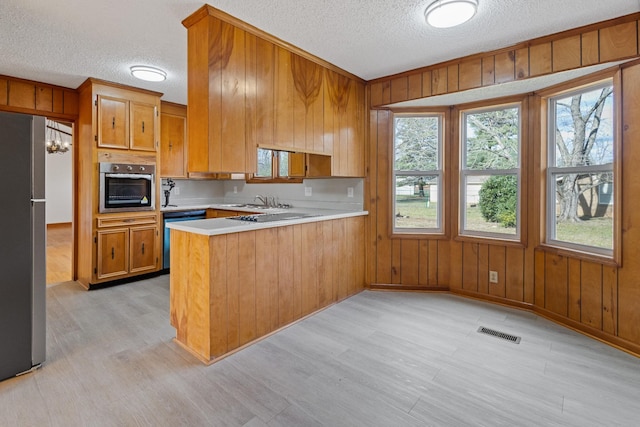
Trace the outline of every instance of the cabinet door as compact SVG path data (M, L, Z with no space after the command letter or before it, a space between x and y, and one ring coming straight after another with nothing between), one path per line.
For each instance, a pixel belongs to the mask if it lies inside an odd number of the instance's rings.
M186 128L186 117L170 114L161 113L161 143L160 152L161 162L160 177L182 178L186 178L184 145L186 140L185 136Z
M155 225L154 226L136 227L131 227L130 232L130 273L155 270L157 265L156 240L157 229Z
M154 105L141 103L130 102L131 116L131 132L130 149L135 150L152 151L156 151L155 128L156 109Z
M128 100L104 96L98 96L97 115L98 113L98 130L97 141L99 147L121 148L127 149L129 145L128 137L129 133L129 124L128 120L129 114L129 105Z
M97 235L97 279L110 278L128 274L129 244L129 229L125 228L118 229L98 230Z

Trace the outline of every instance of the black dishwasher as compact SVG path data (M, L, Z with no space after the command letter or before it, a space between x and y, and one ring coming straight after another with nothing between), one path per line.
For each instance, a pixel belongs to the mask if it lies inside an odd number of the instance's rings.
M163 236L163 271L169 271L170 265L170 230L167 226L168 223L173 222L186 221L206 218L206 210L202 209L201 210L179 211L171 211L163 213L163 227L164 231Z

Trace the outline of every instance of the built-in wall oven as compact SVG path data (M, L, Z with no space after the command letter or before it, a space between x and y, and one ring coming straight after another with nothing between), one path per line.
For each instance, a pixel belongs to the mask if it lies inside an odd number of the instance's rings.
M129 164L100 162L99 167L99 179L100 183L99 194L99 213L155 210L155 164Z

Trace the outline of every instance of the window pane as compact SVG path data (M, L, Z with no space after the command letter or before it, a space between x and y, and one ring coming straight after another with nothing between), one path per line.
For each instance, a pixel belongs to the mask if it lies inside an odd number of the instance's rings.
M395 130L394 141L395 147L394 170L399 171L435 171L439 169L439 155L438 151L439 143L439 117L435 116L419 116L417 117L396 117L394 120Z
M272 150L258 148L257 153L257 171L256 176L263 177L271 177L272 173Z
M495 233L517 235L518 180L516 175L485 175L481 176L466 176L464 186L465 195L464 206L464 230L488 233Z
M289 153L285 151L280 151L279 153L278 151L279 161L278 159L279 175L281 177L285 177L289 176L289 163L288 159L289 157Z
M553 176L553 184L555 196L555 228L552 238L559 241L582 245L592 246L605 249L613 249L613 199L614 185L612 173L601 173L599 174L559 174Z
M518 154L519 150L519 107L508 108L469 114L465 114L465 133L466 139L465 168L473 170L509 169L517 168L519 164Z
M554 100L555 110L555 167L568 167L609 164L613 162L613 86L607 86L578 94Z
M437 229L439 225L438 192L438 177L434 176L396 176L395 189L395 228L426 228Z

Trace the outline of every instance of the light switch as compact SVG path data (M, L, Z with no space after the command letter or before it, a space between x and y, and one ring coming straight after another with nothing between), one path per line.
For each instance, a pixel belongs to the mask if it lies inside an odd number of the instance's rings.
M312 187L305 187L305 196L307 197L311 197L312 195Z
M347 197L352 198L354 197L354 188L352 187L348 187L347 190Z

